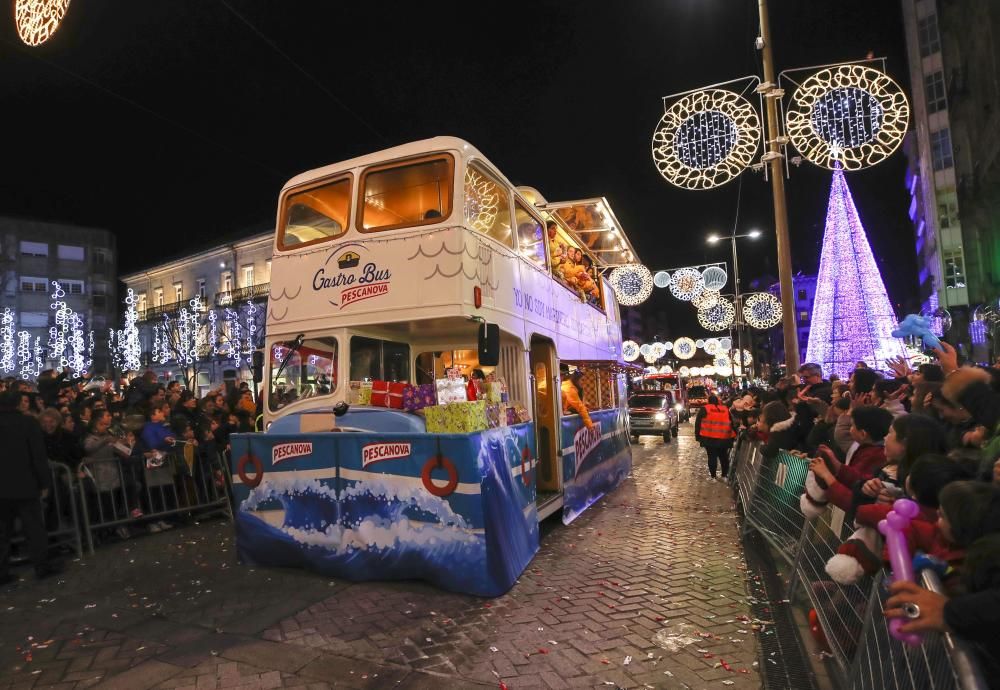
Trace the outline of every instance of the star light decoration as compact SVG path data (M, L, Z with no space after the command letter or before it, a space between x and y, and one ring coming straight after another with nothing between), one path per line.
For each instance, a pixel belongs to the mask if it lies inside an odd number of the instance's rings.
M743 307L743 313L744 321L753 328L762 329L772 328L782 321L782 308L779 299L770 293L758 292L750 295L745 301Z
M635 341L627 340L622 343L621 353L622 351L622 357L624 361L629 362L635 361L640 355L640 347Z
M631 263L623 265L616 268L610 273L609 280L619 303L624 306L635 306L645 301L651 295L653 284L653 278L648 268L640 264Z
M793 94L786 115L786 130L791 141L802 156L816 165L830 169L856 170L872 166L884 160L899 147L907 131L909 119L909 104L898 84L881 71L863 65L855 64L825 68L806 79Z
M673 343L673 352L679 359L686 360L691 359L696 353L696 349L695 341L688 337L683 337L676 339Z
M710 189L729 182L745 170L751 162L761 141L761 122L756 110L747 100L735 92L722 89L706 89L684 95L668 107L656 127L652 141L652 156L658 171L670 183L685 189Z
M671 279L670 286L670 290L674 297L683 301L690 301L704 291L704 284L702 273L693 268L682 268L674 273Z
M40 45L49 39L55 32L66 14L70 0L16 0L15 7L15 22L17 31L20 38L25 44L33 47Z
M733 303L726 299L720 298L717 304L707 309L700 309L697 313L697 318L700 325L706 329L712 331L720 331L728 329L733 323L736 313Z

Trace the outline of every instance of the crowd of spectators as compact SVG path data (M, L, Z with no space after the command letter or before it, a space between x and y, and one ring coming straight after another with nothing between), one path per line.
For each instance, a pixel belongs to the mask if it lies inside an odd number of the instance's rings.
M841 509L858 535L871 534L897 498L909 497L921 507L908 533L911 551L928 554L944 576L946 595L935 594L914 583L893 582L884 615L905 618L904 632L951 631L977 645L989 676L1000 677L1000 515L1000 367L959 366L956 350L944 342L935 361L912 368L904 359L889 362L891 370L884 375L859 362L848 380L825 379L819 365L805 363L796 376L785 377L772 388L736 391L718 401L729 406L734 430L760 442L765 458L786 450L809 460L809 472L801 511L811 518L833 505ZM876 548L877 536L870 541L861 538L849 540L840 552L860 574L888 566L886 551ZM831 570L826 570L837 579L854 577L854 573Z

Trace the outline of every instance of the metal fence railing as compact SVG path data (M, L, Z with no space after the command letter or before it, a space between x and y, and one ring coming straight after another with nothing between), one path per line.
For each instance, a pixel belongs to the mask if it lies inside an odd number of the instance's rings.
M906 646L890 636L887 622L881 613L888 595L883 574L862 577L856 584L844 585L834 582L826 572L826 564L853 531L852 525L844 524L844 513L833 507L818 518L806 520L798 507L808 469L808 461L783 452L772 458L763 458L757 445L742 439L733 450L734 491L744 513L744 534L750 529L760 534L793 569L786 597L794 601L804 599L815 613L839 673L835 674L845 687L862 690L929 688L936 690L985 690L990 686L985 682L971 647L952 634L927 634L920 646ZM923 587L940 592L940 582L931 570L921 572Z
M94 553L94 536L99 531L184 514L204 515L218 513L232 519L227 465L217 453L206 459L180 450L164 455L161 464L154 466L143 462L117 458L81 463L82 478L78 481L82 520L81 529L89 552Z
M75 499L75 487L72 472L68 466L50 461L48 465L52 477L50 494L43 502L43 515L48 536L50 549L64 547L71 548L77 557L82 557L82 546L80 534L77 505ZM17 547L25 541L23 534L16 530L11 540L12 546ZM17 563L27 559L27 555L15 550L11 557L11 561Z

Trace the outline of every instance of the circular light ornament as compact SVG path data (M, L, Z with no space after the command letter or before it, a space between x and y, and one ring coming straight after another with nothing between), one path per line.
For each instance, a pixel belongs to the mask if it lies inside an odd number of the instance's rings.
M697 339L699 340L696 340L695 344L697 348L701 349L704 347L704 343L705 341L701 339Z
M709 338L704 341L703 349L707 355L713 356L717 355L720 351L721 345L719 340L715 338Z
M717 365L716 370L717 375L724 377L729 377L733 375L733 371L731 366L727 367L718 367Z
M782 321L782 309L781 304L777 297L769 293L759 292L750 295L743 304L743 315L745 322L753 328L762 329L772 328Z
M673 346L673 352L678 358L684 360L691 359L696 353L696 346L694 340L688 337L681 337L674 341Z
M732 360L728 355L724 353L720 353L713 358L713 364L717 369L732 368Z
M697 269L691 268L682 268L674 273L671 279L670 286L670 290L674 297L683 301L690 301L704 291L704 284L702 275Z
M658 359L666 355L667 351L667 348L665 344L660 342L656 342L651 345L651 354Z
M706 89L685 95L671 105L657 124L652 141L653 160L660 174L670 183L682 188L700 190L713 188L731 181L747 168L757 151L761 138L760 118L751 103L737 93L721 89Z
M669 341L664 344L667 351L671 351L673 348L673 341Z
M679 368L679 373L682 377L686 377L690 375L690 370L687 366L683 366Z
M627 340L622 343L622 357L624 361L629 362L635 361L640 355L640 347L635 341Z
M786 130L794 146L804 158L821 167L832 169L856 170L872 166L884 160L898 148L907 132L910 110L906 97L896 82L881 71L862 65L855 64L826 68L807 78L796 90L791 99L786 116Z
M714 366L709 365L702 368L702 374L705 376L713 376L716 374L716 370Z
M634 306L646 301L652 292L653 278L648 268L640 264L632 263L617 267L611 272L609 279L618 301L622 306Z
M753 358L749 350L745 349L742 350L742 356L740 355L740 351L735 349L730 352L730 359L736 364L746 366L752 363Z
M33 47L40 45L49 39L55 32L66 14L70 0L16 0L15 7L15 23L19 37L25 44Z
M665 365L660 368L659 373L665 374L669 374L673 373L673 368L669 365Z
M726 271L722 268L718 266L710 266L702 272L703 279L706 290L718 292L726 285L728 278Z
M697 377L702 375L702 371L701 368L697 367L693 367L690 369L690 373L692 377Z
M720 348L725 351L732 349L732 339L728 337L724 337L720 339Z
M649 353L645 354L643 357L647 364L654 364L659 358L654 353L651 348Z
M706 289L691 300L692 305L697 309L708 309L717 305L720 298L720 293Z
M644 357L651 353L651 345L647 344L642 344L638 350L639 354Z
M658 271L653 277L653 281L655 286L659 288L666 288L670 285L671 277L669 273L665 271Z
M698 310L697 315L699 324L706 329L712 331L720 331L728 329L733 323L735 318L736 312L733 303L726 299L721 299L715 306L708 309Z
M654 374L658 373L657 367L653 366L647 366L645 370L646 375L647 374Z

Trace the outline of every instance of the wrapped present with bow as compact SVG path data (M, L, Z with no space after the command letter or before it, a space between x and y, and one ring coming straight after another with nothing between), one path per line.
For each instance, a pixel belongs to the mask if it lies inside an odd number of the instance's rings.
M412 413L429 406L433 406L437 403L434 384L423 384L419 385L409 385L404 388L403 395L403 409Z
M390 382L377 380L372 382L371 403L372 407L384 407L394 409L403 409L404 405L403 401L404 393L407 384L400 382Z
M471 433L486 430L489 426L486 413L486 401L466 401L428 407L423 409L426 421L426 429L428 433Z

